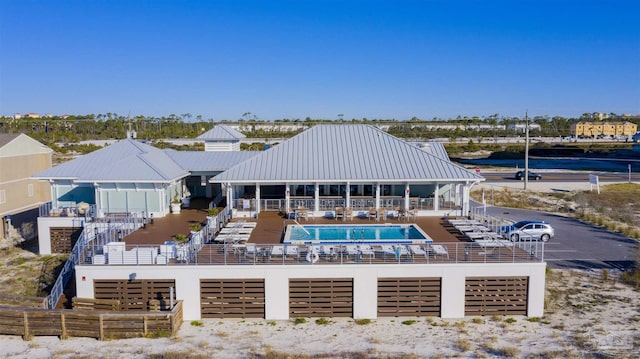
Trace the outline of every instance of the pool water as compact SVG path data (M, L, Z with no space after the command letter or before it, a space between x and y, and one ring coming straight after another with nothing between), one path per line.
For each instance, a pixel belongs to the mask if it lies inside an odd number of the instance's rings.
M431 238L418 227L414 224L387 224L383 225L288 225L285 232L284 244L325 243L370 243L428 243L432 242Z

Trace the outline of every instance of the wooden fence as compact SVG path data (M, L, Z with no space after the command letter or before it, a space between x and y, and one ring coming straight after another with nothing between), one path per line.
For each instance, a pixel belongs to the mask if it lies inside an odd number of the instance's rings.
M79 310L57 309L52 310L31 308L20 308L5 306L0 306L0 334L7 335L19 335L28 340L35 336L59 336L62 340L71 337L89 337L103 340L142 337L166 337L176 335L183 321L183 312L182 301L177 301L172 311L158 312L120 312L96 310Z
M38 308L46 308L46 297L24 296L20 296L0 293L0 307L5 307Z

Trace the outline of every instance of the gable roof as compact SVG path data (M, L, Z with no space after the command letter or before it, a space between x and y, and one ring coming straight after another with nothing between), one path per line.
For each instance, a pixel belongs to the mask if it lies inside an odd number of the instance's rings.
M21 156L37 154L50 154L54 151L47 146L29 136L22 133L18 133L16 134L0 134L0 157L4 157Z
M400 182L451 181L481 181L485 179L445 159L432 154L369 125L317 125L294 137L229 169L213 178L211 182L261 183L306 182L382 182L387 181Z
M140 182L173 182L190 174L175 162L162 150L131 139L124 139L106 147L34 175L33 178L48 179L71 179L77 182L127 182L131 183Z
M0 148L3 147L16 138L21 134L16 134L0 133Z
M209 141L230 140L240 140L246 137L245 135L224 124L220 124L215 126L210 130L197 137L196 139L201 140Z

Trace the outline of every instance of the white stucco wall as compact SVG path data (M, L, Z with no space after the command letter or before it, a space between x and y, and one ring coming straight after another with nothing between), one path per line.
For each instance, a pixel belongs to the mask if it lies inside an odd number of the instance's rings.
M383 277L442 277L441 317L446 318L464 318L465 277L517 276L529 276L528 316L534 317L543 315L544 303L545 263L504 263L502 264L408 264L306 265L243 265L215 266L207 265L189 266L153 266L82 265L76 267L77 297L94 298L93 281L101 279L130 279L133 274L136 279L176 279L176 299L184 300L184 320L197 320L201 318L200 307L200 279L238 279L265 278L265 318L272 320L284 320L289 318L288 296L289 290L288 283L290 278L353 278L354 318L377 318L377 279Z
M38 217L38 231L39 253L41 255L51 255L51 244L50 227L63 227L68 228L77 227L84 227L85 221L85 217Z

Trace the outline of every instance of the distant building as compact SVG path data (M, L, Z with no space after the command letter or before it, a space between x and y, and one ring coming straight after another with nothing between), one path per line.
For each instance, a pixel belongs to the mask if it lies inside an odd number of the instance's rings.
M246 137L246 136L229 126L221 124L214 127L210 130L197 137L196 139L204 141L205 145L205 152L216 151L240 151L240 141Z
M49 201L51 197L50 185L46 182L31 178L32 175L52 167L52 150L41 143L24 134L0 134L0 184L0 211L1 227L0 239L8 238L16 232L23 238L29 238L35 235L35 226L37 214L30 221L23 213L37 207L41 204ZM30 222L34 225L22 225Z
M633 123L625 121L626 122L584 122L582 121L571 125L571 134L577 137L583 136L584 137L607 136L633 136L637 131L637 125Z
M526 123L513 123L515 124L510 124L506 127L510 130L512 130L524 133L526 130ZM535 123L529 123L529 130L532 131L537 131L541 130L541 126L539 124Z

